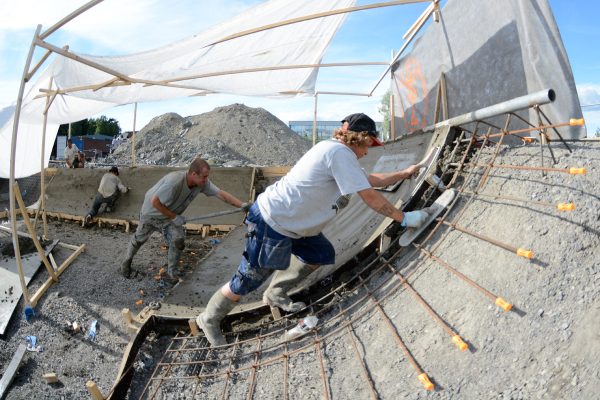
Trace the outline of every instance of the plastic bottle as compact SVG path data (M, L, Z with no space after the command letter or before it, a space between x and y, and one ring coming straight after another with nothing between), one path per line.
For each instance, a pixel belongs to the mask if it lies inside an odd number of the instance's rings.
M96 332L97 324L97 320L93 320L88 331L88 339L92 340L92 341L96 339Z
M317 317L311 315L301 319L295 327L289 330L284 333L284 340L288 341L296 339L306 334L317 325L318 321Z

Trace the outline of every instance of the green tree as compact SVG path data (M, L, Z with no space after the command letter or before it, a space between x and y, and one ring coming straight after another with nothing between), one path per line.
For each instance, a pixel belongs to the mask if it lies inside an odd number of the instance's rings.
M71 123L71 132L72 136L81 136L98 134L110 136L116 136L121 133L121 129L117 120L113 118L108 118L103 115L97 119L91 118ZM65 136L68 134L69 124L61 124L57 134Z
M379 108L378 106L378 111L383 118L383 127L381 135L384 139L390 139L390 127L391 123L390 110L390 102L391 90L388 89L384 94L381 101Z

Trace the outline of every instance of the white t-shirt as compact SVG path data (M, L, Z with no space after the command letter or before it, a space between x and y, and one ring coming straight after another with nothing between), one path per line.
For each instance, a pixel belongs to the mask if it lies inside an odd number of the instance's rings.
M295 238L313 236L319 234L327 223L335 217L337 212L347 204L348 196L371 187L366 172L362 169L354 152L346 145L333 139L320 142L307 152L283 178L267 188L257 199L258 206L265 221L275 230L281 234Z
M110 197L118 190L123 193L127 193L127 187L123 185L120 179L114 174L109 172L104 174L102 178L99 186L98 191L104 198Z
M70 149L67 144L64 151L64 156L65 160L67 160L72 164L75 157L79 152L78 148L74 143Z

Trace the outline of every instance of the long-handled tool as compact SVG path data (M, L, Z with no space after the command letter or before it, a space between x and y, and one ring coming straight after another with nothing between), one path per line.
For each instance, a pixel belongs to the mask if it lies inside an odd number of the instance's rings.
M200 216L189 218L186 219L187 222L191 222L220 216L232 214L244 211L240 208L238 209L230 210L217 212L209 214L203 215L205 216Z

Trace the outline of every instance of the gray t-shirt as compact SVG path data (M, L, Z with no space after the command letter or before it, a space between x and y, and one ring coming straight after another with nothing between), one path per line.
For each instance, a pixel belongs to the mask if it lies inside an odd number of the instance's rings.
M337 212L347 204L349 196L354 193L371 188L366 172L362 169L354 152L346 145L336 140L327 140L319 143L307 152L283 178L267 188L257 199L258 206L265 221L275 230L281 234L292 237L307 237L319 234L327 223L335 217Z
M159 198L160 202L176 214L180 214L184 212L188 206L199 193L203 193L207 196L215 196L221 190L208 179L206 183L203 187L198 187L188 188L186 180L186 175L187 171L177 171L167 174L162 178L151 188L146 193L143 205L141 211L141 216L162 220L169 219L151 205L151 198L155 195Z

